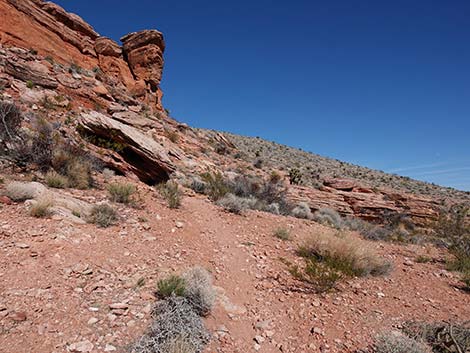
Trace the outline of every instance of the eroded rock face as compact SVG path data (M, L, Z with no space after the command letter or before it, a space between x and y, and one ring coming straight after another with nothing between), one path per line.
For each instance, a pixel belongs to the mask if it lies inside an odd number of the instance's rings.
M164 60L163 55L165 46L162 33L155 30L148 30L132 33L123 37L124 48L110 38L100 36L91 26L78 16L67 12L59 6L53 3L40 0L0 0L0 44L34 50L45 56L49 56L55 61L68 65L74 64L89 70L99 68L106 76L107 83L128 91L140 101L145 103L155 110L163 110L161 99L163 94L159 86L162 76ZM21 67L10 71L21 71ZM43 87L52 87L49 83ZM39 81L45 82L44 78Z
M146 98L147 101L153 101L157 106L161 107L161 98L162 94L159 87L162 76L164 63L163 56L165 45L162 33L155 30L144 30L146 31L135 32L127 35L121 38L123 45L123 50L124 56L129 64L130 69L137 81L135 89L136 93L142 92L142 86L146 87L146 91L150 93Z
M345 216L356 216L370 221L383 222L385 218L388 214L403 214L411 217L416 224L420 225L424 225L438 216L439 206L437 202L431 199L408 194L394 192L386 190L373 190L363 187L356 180L342 179L332 179L325 181L325 185L319 189L315 189L299 186L292 186L289 190L289 197L296 202L306 202L313 211L323 208L330 208L335 210Z
M137 176L140 180L149 184L153 184L168 180L170 175L176 168L169 158L167 150L150 137L146 135L136 128L130 126L108 117L100 113L92 111L91 113L82 113L79 123L83 133L109 140L119 144L122 148L119 152L119 156L123 159L112 166L124 174L132 173Z

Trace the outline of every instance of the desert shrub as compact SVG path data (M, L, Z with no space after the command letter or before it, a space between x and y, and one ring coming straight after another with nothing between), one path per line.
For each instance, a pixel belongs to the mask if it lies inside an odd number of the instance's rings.
M313 258L320 262L326 263L330 267L336 269L349 276L364 276L371 275L375 276L387 274L391 268L391 263L379 256L367 246L365 242L344 233L336 235L331 235L321 233L310 237L298 250L299 255L305 258Z
M185 280L181 277L176 275L172 275L167 278L159 280L157 283L157 291L156 293L159 298L164 299L173 296L184 296L186 291L186 284Z
M52 159L52 166L55 171L62 175L67 176L69 184L69 187L80 189L86 189L92 186L93 182L92 175L92 171L93 167L91 162L83 152L70 145L66 144L58 147L54 152Z
M294 217L304 219L312 219L313 215L312 216L311 210L308 204L304 202L301 202L295 207L291 210L291 215Z
M399 332L392 332L390 333L385 333L380 335L375 339L374 348L374 353L432 353L430 347L421 342L407 336Z
M259 158L257 158L253 164L254 167L260 169L263 167L263 160Z
M468 219L469 215L469 209L463 205L456 205L441 213L434 229L437 237L441 238L446 242L452 257L448 261L448 266L450 270L457 271L462 274L462 280L467 287L470 288L470 224Z
M290 184L295 185L300 185L302 182L302 174L299 169L295 168L293 168L289 170L289 178Z
M172 131L168 130L166 133L168 138L171 142L176 143L179 141L179 135L176 131Z
M290 236L289 230L285 228L278 228L274 231L273 235L277 238L283 240L289 240Z
M205 194L206 192L206 187L207 187L206 183L201 180L198 178L193 178L189 187L197 193L201 194Z
M217 205L222 206L226 210L232 213L238 214L242 214L245 210L254 208L256 204L257 200L253 197L247 198L249 197L239 197L232 194L228 193L217 201Z
M137 191L135 185L128 183L114 183L109 185L107 189L108 191L109 197L112 202L115 202L127 204L131 202L133 194Z
M210 335L204 326L202 319L194 310L192 306L186 298L174 296L171 296L166 299L158 302L153 309L152 316L153 322L147 332L135 343L131 349L131 353L198 353L202 352L205 346L210 341ZM176 350L182 348L187 349L183 351Z
M182 277L185 283L185 287L184 296L189 302L197 313L202 316L205 316L209 314L214 304L216 297L215 291L212 284L212 278L208 271L201 267L193 267L184 273Z
M37 189L34 185L27 183L16 182L12 182L6 185L5 191L5 195L9 197L12 201L23 201L27 200L32 199L36 196Z
M460 323L450 322L435 322L431 323L413 322L408 322L404 324L403 331L410 337L427 343L435 353L460 352L470 352L470 321Z
M230 191L225 180L223 176L220 172L212 173L203 173L201 176L202 180L207 184L205 189L207 194L213 201L217 201Z
M45 179L46 183L49 187L63 189L67 187L68 185L68 178L54 171L50 171L45 175Z
M23 120L23 116L20 110L15 104L6 102L0 101L0 145L2 149L6 149L7 143L15 140L18 136L19 131L21 124Z
M175 209L180 207L181 203L182 194L177 183L171 180L161 184L158 187L159 192L162 197L167 201L168 207Z
M110 180L115 176L115 172L111 169L107 168L104 168L102 172L103 178L104 176L105 181L109 181Z
M31 206L29 210L29 214L34 217L41 218L49 216L51 213L51 208L53 205L53 203L51 199L47 197L43 197L38 200L33 204Z
M279 215L281 214L280 207L278 203L270 203L272 204L268 204L263 210L270 213L277 215Z
M87 220L90 223L96 224L100 227L105 228L115 224L118 219L118 215L114 208L107 204L94 205Z
M317 261L315 258L309 257L304 258L305 262L303 268L286 262L289 267L289 271L296 279L306 283L313 288L316 293L322 293L327 292L333 289L339 280L340 280L345 276L338 270L327 265L327 264Z
M33 163L36 163L39 168L44 171L49 169L52 163L53 155L53 150L55 143L54 130L51 124L42 118L39 118L34 121L33 128L34 133L33 133L31 146L32 146L31 154Z
M314 220L319 223L338 229L342 229L344 225L343 224L343 220L339 213L332 209L326 208L322 208L318 210L313 214L313 220Z

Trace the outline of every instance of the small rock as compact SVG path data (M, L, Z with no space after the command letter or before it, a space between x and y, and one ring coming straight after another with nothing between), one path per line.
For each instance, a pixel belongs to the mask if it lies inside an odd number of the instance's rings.
M29 245L25 243L16 243L15 246L21 249L25 249L29 248Z
M175 224L176 227L178 228L182 228L184 227L184 223L180 221L176 221Z
M110 309L115 310L124 310L128 308L128 304L124 303L113 303L109 305Z
M97 318L93 317L94 318L90 318L87 323L89 325L93 325L99 321Z
M8 317L14 321L18 322L25 321L27 317L27 316L25 312L14 312L16 311L9 313Z
M262 344L265 340L262 336L258 335L257 334L254 338L254 341L259 344Z
M70 352L77 353L90 352L93 350L94 346L90 341L86 340L78 342L77 342L70 345L69 346L68 348Z
M116 347L110 344L106 344L105 348L104 349L105 353L106 352L116 351Z

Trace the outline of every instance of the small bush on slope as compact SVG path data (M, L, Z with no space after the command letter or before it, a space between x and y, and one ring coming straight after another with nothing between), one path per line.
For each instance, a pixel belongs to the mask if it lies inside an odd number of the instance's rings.
M159 280L157 284L157 291L156 293L159 298L164 299L173 296L184 296L186 291L186 284L184 279L179 276L173 275L167 278Z
M200 267L193 267L184 273L182 277L184 279L186 287L185 289L184 296L191 304L197 313L202 316L208 315L211 311L216 298L215 291L212 284L212 280L210 274L204 269Z
M223 207L223 208L232 213L238 214L242 214L245 210L254 208L257 202L256 198L252 198L239 197L232 194L228 193L217 201L216 204Z
M318 234L309 238L298 250L298 255L304 259L304 266L300 267L284 261L289 266L289 270L294 277L311 285L316 292L325 292L330 290L335 287L336 283L344 277L373 275L375 276L387 274L391 268L391 264L371 251L364 242L345 234L334 235Z
M107 204L94 205L89 216L87 220L89 224L90 223L96 224L101 227L105 228L110 226L117 222L118 217L117 213L114 208Z
M278 228L274 231L273 235L277 238L283 240L289 240L290 237L289 230L285 228Z
M341 229L344 227L343 220L339 213L334 210L327 208L322 208L318 210L313 214L313 220L317 222L337 229Z
M167 201L168 207L175 209L180 207L182 194L177 183L174 181L168 181L165 183L163 183L159 185L158 189L162 197Z
M45 179L46 183L49 187L63 189L67 187L68 183L68 178L54 171L50 171L46 174Z
M52 200L46 196L45 196L35 202L31 207L29 211L29 214L34 217L41 218L49 216L51 213L51 208L53 204Z
M179 349L184 348L184 353L201 353L210 339L210 335L204 326L202 319L194 310L192 306L186 298L180 297L172 296L164 300L160 301L156 304L152 314L153 321L148 331L132 346L131 353L180 353Z
M431 348L423 343L422 343L399 332L392 332L390 333L382 334L377 337L374 344L374 352L377 353L432 353Z
M306 219L312 219L313 216L311 212L310 208L308 204L304 202L300 203L293 209L292 208L291 215L297 218Z
M121 203L127 204L131 202L132 200L132 195L136 192L136 188L133 184L127 183L113 183L108 186L108 190L109 196L111 201Z

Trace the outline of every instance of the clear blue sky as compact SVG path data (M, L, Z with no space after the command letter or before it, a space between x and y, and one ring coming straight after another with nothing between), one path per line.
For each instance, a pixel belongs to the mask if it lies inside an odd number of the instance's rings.
M166 62L162 86L165 93L164 104L176 118L193 126L217 129L252 136L258 136L345 161L465 190L470 190L470 4L469 0L379 0L269 1L261 0L215 1L126 0L74 1L55 1L70 11L77 13L94 26L99 33L117 39L129 32L153 27L163 32L167 43Z

